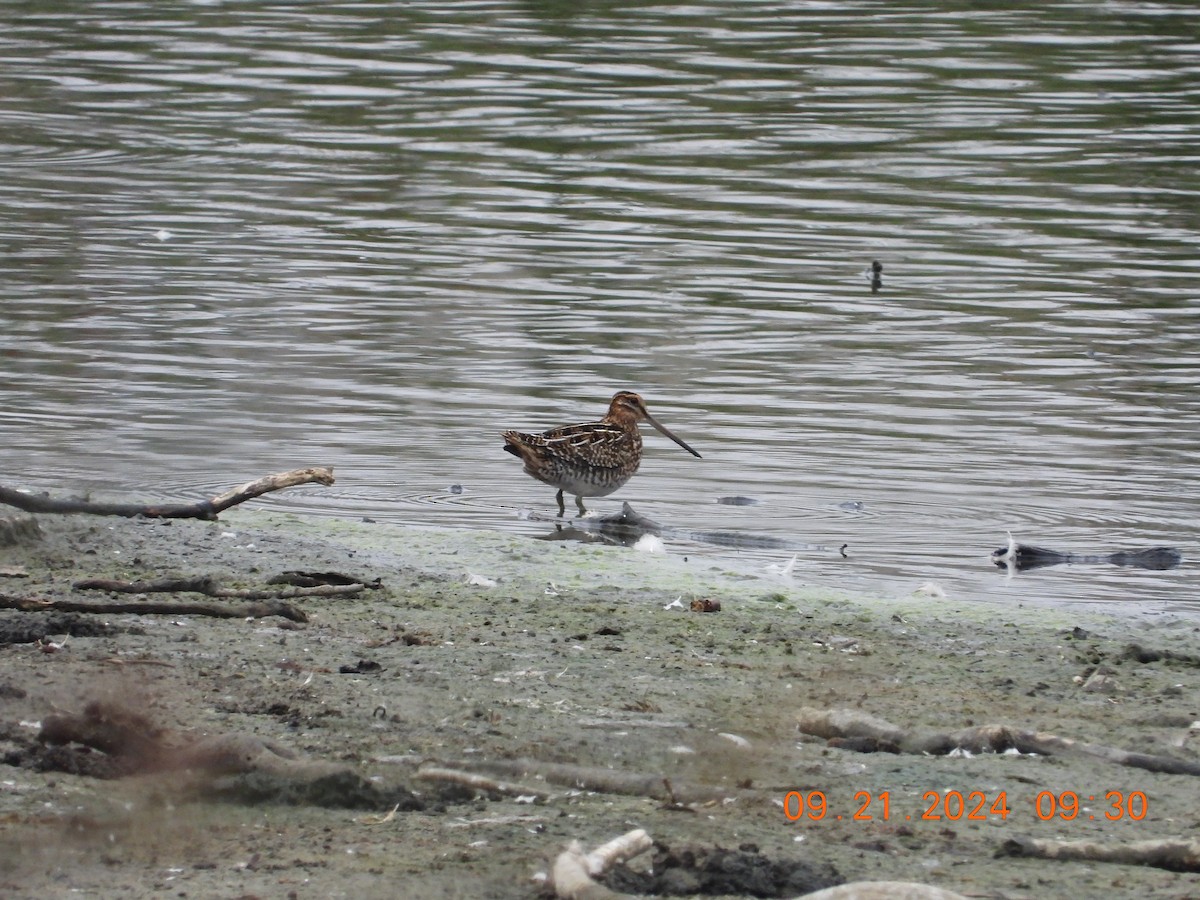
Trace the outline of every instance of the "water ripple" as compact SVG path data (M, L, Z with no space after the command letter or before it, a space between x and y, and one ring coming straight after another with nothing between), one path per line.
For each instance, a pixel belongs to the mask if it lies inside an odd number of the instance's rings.
M759 570L793 543L814 574L849 585L902 593L933 577L970 599L1177 602L1191 597L1187 556L1196 546L1199 347L1196 80L1200 57L1183 10L1071 1L1040 9L919 9L789 2L589 9L548 16L539 5L501 3L244 8L124 1L79 9L70 24L43 10L0 11L0 133L6 296L0 311L0 463L25 485L69 484L193 499L265 471L318 462L338 466L337 486L264 499L279 508L541 534L520 509L553 510L553 491L523 476L496 437L507 426L534 429L597 416L616 387L638 387L661 419L706 454L694 461L649 431L643 472L599 510L627 501L676 528L675 550ZM1009 529L1031 542L1082 552L1170 542L1186 550L1176 572L1071 571L1003 580L986 563ZM771 547L713 547L686 535L717 532L769 536ZM884 264L879 294L863 275L873 258ZM748 508L715 503L736 494L761 500Z

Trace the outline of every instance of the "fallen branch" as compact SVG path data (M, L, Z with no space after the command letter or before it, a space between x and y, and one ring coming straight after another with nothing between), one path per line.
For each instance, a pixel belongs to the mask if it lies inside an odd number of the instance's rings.
M396 804L385 816L365 816L360 821L363 825L372 826L386 824L394 820L395 815L399 808L399 804Z
M314 597L347 597L356 596L372 585L356 583L345 585L320 585L308 587L293 586L270 590L241 589L223 588L216 591L213 596L221 598L256 600L279 599L290 599ZM375 584L376 589L381 585Z
M327 486L335 483L331 467L309 467L264 477L237 487L208 500L187 504L140 505L131 503L111 503L82 500L57 500L46 496L26 493L0 485L0 502L31 513L87 514L156 518L192 518L215 521L218 514L231 507L263 494L303 484L316 483Z
M552 763L529 759L450 762L446 765L459 769L481 769L492 773L542 778L548 783L587 791L647 797L674 804L717 802L730 798L762 796L751 790L684 782L668 781L659 774L628 773L600 767L589 767L564 763Z
M141 665L159 666L169 668L174 668L174 664L163 660L148 658L132 658L110 657L101 661L105 663L116 666Z
M194 615L221 618L237 618L244 619L277 616L299 623L308 622L306 614L285 603L277 601L266 601L243 604L220 604L165 602L89 602L59 599L17 597L0 593L0 609L13 609L26 612L51 611L102 614L173 615Z
M1200 775L1200 763L1168 756L1137 753L1099 744L1079 741L1044 732L1013 728L1002 724L985 725L957 731L917 735L868 714L846 709L822 710L805 707L798 714L798 727L801 732L826 738L847 749L873 752L881 749L916 754L944 755L955 750L964 750L974 753L1000 753L1011 750L1048 756L1070 753L1085 755L1116 764L1169 774Z
M1112 862L1121 864L1150 866L1176 872L1200 872L1200 840L1150 840L1119 844L1103 844L1090 841L1067 841L1024 839L1008 839L995 855L1074 861Z
M103 590L120 593L191 592L221 598L252 600L272 600L322 596L355 596L369 586L361 582L335 585L317 585L306 587L291 586L270 590L221 588L212 576L199 576L191 578L165 578L148 581L132 581L101 579L90 579L73 582L73 588L80 590Z
M530 825L545 822L547 817L531 815L505 815L480 818L469 820L461 820L443 824L446 829L465 828L471 828L483 826L498 825L506 826L515 825Z
M536 787L499 780L460 770L434 766L419 768L416 775L418 779L451 783L491 793L533 797L543 801L552 796L551 792Z
M214 596L219 589L215 580L210 576L198 576L190 578L163 578L150 581L132 581L101 579L86 579L73 582L72 587L77 590L104 590L117 593L193 592Z

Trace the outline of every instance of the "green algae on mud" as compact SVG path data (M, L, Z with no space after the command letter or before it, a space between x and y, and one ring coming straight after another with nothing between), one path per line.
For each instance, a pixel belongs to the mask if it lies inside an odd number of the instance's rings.
M279 570L343 571L385 585L353 599L303 600L309 623L105 615L114 633L58 639L55 653L28 643L0 647L0 718L6 766L0 773L0 887L7 896L44 896L47 888L153 897L166 890L204 896L244 893L371 897L535 897L530 879L571 838L593 845L638 825L666 844L757 848L771 859L820 860L848 879L895 878L1002 896L1188 896L1200 893L1197 875L1111 865L994 858L1003 840L1015 836L1127 841L1178 835L1196 825L1192 780L1099 763L1086 757L932 757L850 752L796 733L801 707L857 708L907 728L942 731L995 721L1147 752L1165 753L1198 713L1199 669L1175 660L1143 664L1122 655L1131 642L1200 656L1196 629L1184 619L1125 619L1088 610L1008 609L919 598L869 598L723 571L706 563L620 548L237 510L215 524L42 518L42 540L0 549L0 562L28 576L0 579L0 593L81 598L70 586L79 578L209 574L232 586L259 586ZM549 787L555 797L544 805L486 796L445 800L372 826L361 812L308 806L248 805L174 794L162 778L107 781L19 765L35 722L53 708L74 708L97 696L121 698L174 729L251 732L316 758L344 761L379 783L434 794L412 779L415 762L530 759L606 768L729 789L738 799L680 813L654 798ZM1143 791L1150 802L1145 819L1109 821L1095 800L1077 820L1039 819L1035 801L1041 791L1086 796ZM927 819L928 791L1008 797L1008 816ZM820 820L788 819L782 801L792 791L823 793L829 814ZM1084 691L1080 679L1099 665L1112 671L1105 691ZM719 613L691 612L692 598L719 599ZM886 791L891 805L886 822L878 802ZM865 799L871 819L854 818Z

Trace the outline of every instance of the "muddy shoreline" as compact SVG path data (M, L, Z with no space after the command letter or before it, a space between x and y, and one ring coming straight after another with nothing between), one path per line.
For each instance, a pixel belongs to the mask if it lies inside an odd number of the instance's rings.
M218 524L39 516L39 533L0 550L0 595L103 600L71 586L80 579L208 575L232 587L257 587L282 570L337 571L383 585L358 597L293 600L309 621L122 614L53 619L61 613L2 611L0 625L10 641L32 623L45 622L45 640L0 643L0 892L7 896L527 897L540 893L532 880L572 838L593 846L637 826L668 847L719 847L820 877L912 880L986 897L1187 897L1200 895L1200 875L1127 865L996 857L1005 840L1024 837L1125 842L1195 834L1196 777L1156 773L1078 755L954 757L855 752L796 732L801 707L860 709L906 729L933 731L999 722L1146 753L1197 760L1196 740L1177 746L1200 713L1200 631L1185 617L1126 618L1084 609L996 608L922 597L887 600L732 574L704 563L607 546L293 517L247 510L227 512ZM420 809L390 811L220 795L170 774L110 779L40 769L38 726L51 712L79 710L90 699L124 704L176 733L247 733L312 759L341 764L381 791L410 792ZM515 759L610 769L727 791L729 799L674 805L659 797L571 789L542 782L548 800L489 795L419 780L416 766L429 759L465 765ZM988 807L976 821L926 814L953 791L987 798ZM1081 798L1078 817L1039 819L1034 803L1042 791ZM782 804L790 791L825 797L825 818L789 820ZM1105 818L1108 792L1146 795L1145 817ZM1127 653L1131 643L1167 654L1148 662ZM719 602L717 612L691 611L693 599Z

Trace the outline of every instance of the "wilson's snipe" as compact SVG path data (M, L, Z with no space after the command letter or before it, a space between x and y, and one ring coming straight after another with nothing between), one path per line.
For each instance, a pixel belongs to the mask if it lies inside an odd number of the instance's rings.
M643 399L636 393L622 390L613 396L606 416L599 422L558 427L540 434L530 434L513 431L503 432L504 450L523 459L525 472L536 479L558 489L557 498L560 516L565 514L564 491L574 494L581 515L586 513L582 498L608 495L621 487L634 475L640 464L643 446L638 423L644 420L696 457L701 455L653 418L646 409Z

